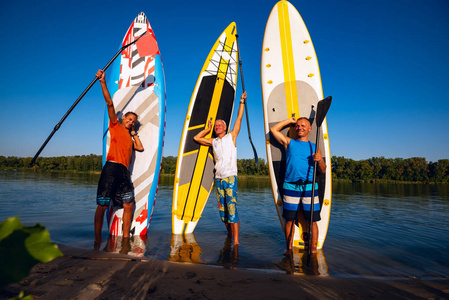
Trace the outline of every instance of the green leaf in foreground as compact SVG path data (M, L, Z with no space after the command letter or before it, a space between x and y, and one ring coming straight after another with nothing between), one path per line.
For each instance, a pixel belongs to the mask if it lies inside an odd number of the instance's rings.
M24 290L23 292L22 290L17 297L10 298L9 300L32 300L34 299L33 296L25 294Z
M0 288L8 284L19 281L28 276L31 269L34 265L40 262L49 262L55 258L63 255L55 244L51 242L49 232L40 223L30 227L23 226L18 217L12 217L7 219L0 224L0 266Z

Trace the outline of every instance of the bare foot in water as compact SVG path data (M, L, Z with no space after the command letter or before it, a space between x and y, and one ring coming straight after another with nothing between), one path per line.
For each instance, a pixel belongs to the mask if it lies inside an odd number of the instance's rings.
M292 257L293 255L292 249L287 249L285 253L283 255L287 257Z
M102 242L103 241L100 241L94 240L94 250L96 251L100 249Z

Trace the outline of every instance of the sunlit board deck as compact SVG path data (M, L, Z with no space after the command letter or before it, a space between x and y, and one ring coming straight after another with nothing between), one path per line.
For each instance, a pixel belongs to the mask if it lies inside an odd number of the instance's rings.
M136 128L145 150L141 152L134 151L129 168L134 188L135 202L130 235L145 236L149 227L155 203L160 172L165 126L166 98L164 72L160 53L155 36L148 20L144 13L140 13L132 23L123 39L121 46L131 43L147 31L144 42L151 45L142 52L142 48L145 44L138 49L136 44L126 48L112 66L110 73L107 72L108 80L108 87L113 99L114 106L119 120L127 111L133 111L139 116ZM123 235L122 224L123 208L110 207L108 214L109 234L115 236ZM103 145L103 160L105 160L110 141L110 135L108 131L109 117L106 109L104 120Z
M201 71L191 98L183 129L178 156L173 194L172 217L172 230L174 234L192 233L200 219L214 183L214 161L211 147L202 146L195 142L193 137L205 128L209 120L221 119L230 124L233 111L237 76L237 46L236 37L237 31L235 23L231 23L224 31L217 40L209 53ZM206 138L213 137L213 129Z
M306 117L312 120L312 130L309 136L309 141L316 142L316 125L314 121L318 101L323 99L322 85L317 57L308 31L298 11L287 1L280 1L273 8L267 22L262 47L261 76L267 157L270 174L275 206L283 228L286 222L282 216L282 186L285 174L285 149L273 139L269 131L272 126L281 121L293 117ZM319 145L327 166L326 173L318 176L319 191L319 200L322 207L321 214L321 219L318 223L319 228L318 249L322 248L327 234L331 205L331 160L326 120L325 119L321 127ZM305 225L303 217L296 228L293 243L294 247L301 248L305 247L302 233ZM294 139L295 132L286 128L282 132Z

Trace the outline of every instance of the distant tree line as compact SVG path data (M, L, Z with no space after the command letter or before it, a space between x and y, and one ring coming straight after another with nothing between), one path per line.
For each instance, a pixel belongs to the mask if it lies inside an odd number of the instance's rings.
M354 181L397 181L420 182L449 182L449 159L442 159L437 162L427 162L425 158L418 157L408 158L407 159L399 158L394 159L382 157L374 157L369 159L357 161L343 157L339 157L333 156L331 160L332 172L333 178Z
M398 181L421 182L438 182L449 183L449 159L442 159L437 162L427 162L425 158L421 158L417 157L405 159L399 158L394 159L381 157L374 157L369 159L356 161L348 158L332 156L331 161L332 173L333 179L353 181ZM102 155L92 155L51 157L39 157L31 170L48 171L61 171L100 172L102 167ZM237 163L239 175L269 176L268 165L264 159L259 159L259 164L256 164L254 159L238 159ZM0 156L0 169L27 169L32 158L23 158L8 156ZM162 158L161 174L175 174L177 158L172 156Z
M101 171L102 167L102 156L98 155L90 154L91 155L73 156L47 157L39 157L31 168L28 167L32 159L31 157L23 158L8 156L9 157L0 156L0 168L5 169L24 169L46 171L81 171L86 172Z

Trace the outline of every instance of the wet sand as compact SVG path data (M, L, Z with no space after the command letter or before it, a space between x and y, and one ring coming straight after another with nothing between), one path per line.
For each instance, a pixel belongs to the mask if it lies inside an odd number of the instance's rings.
M17 296L22 290L37 299L226 299L230 298L241 299L412 299L449 299L449 277L423 280L419 278L346 278L326 276L290 275L285 272L274 270L236 269L200 264L171 262L98 251L87 251L72 249L62 249L65 255L48 263L35 265L29 276L21 282L7 286L0 293L0 299L6 299Z

